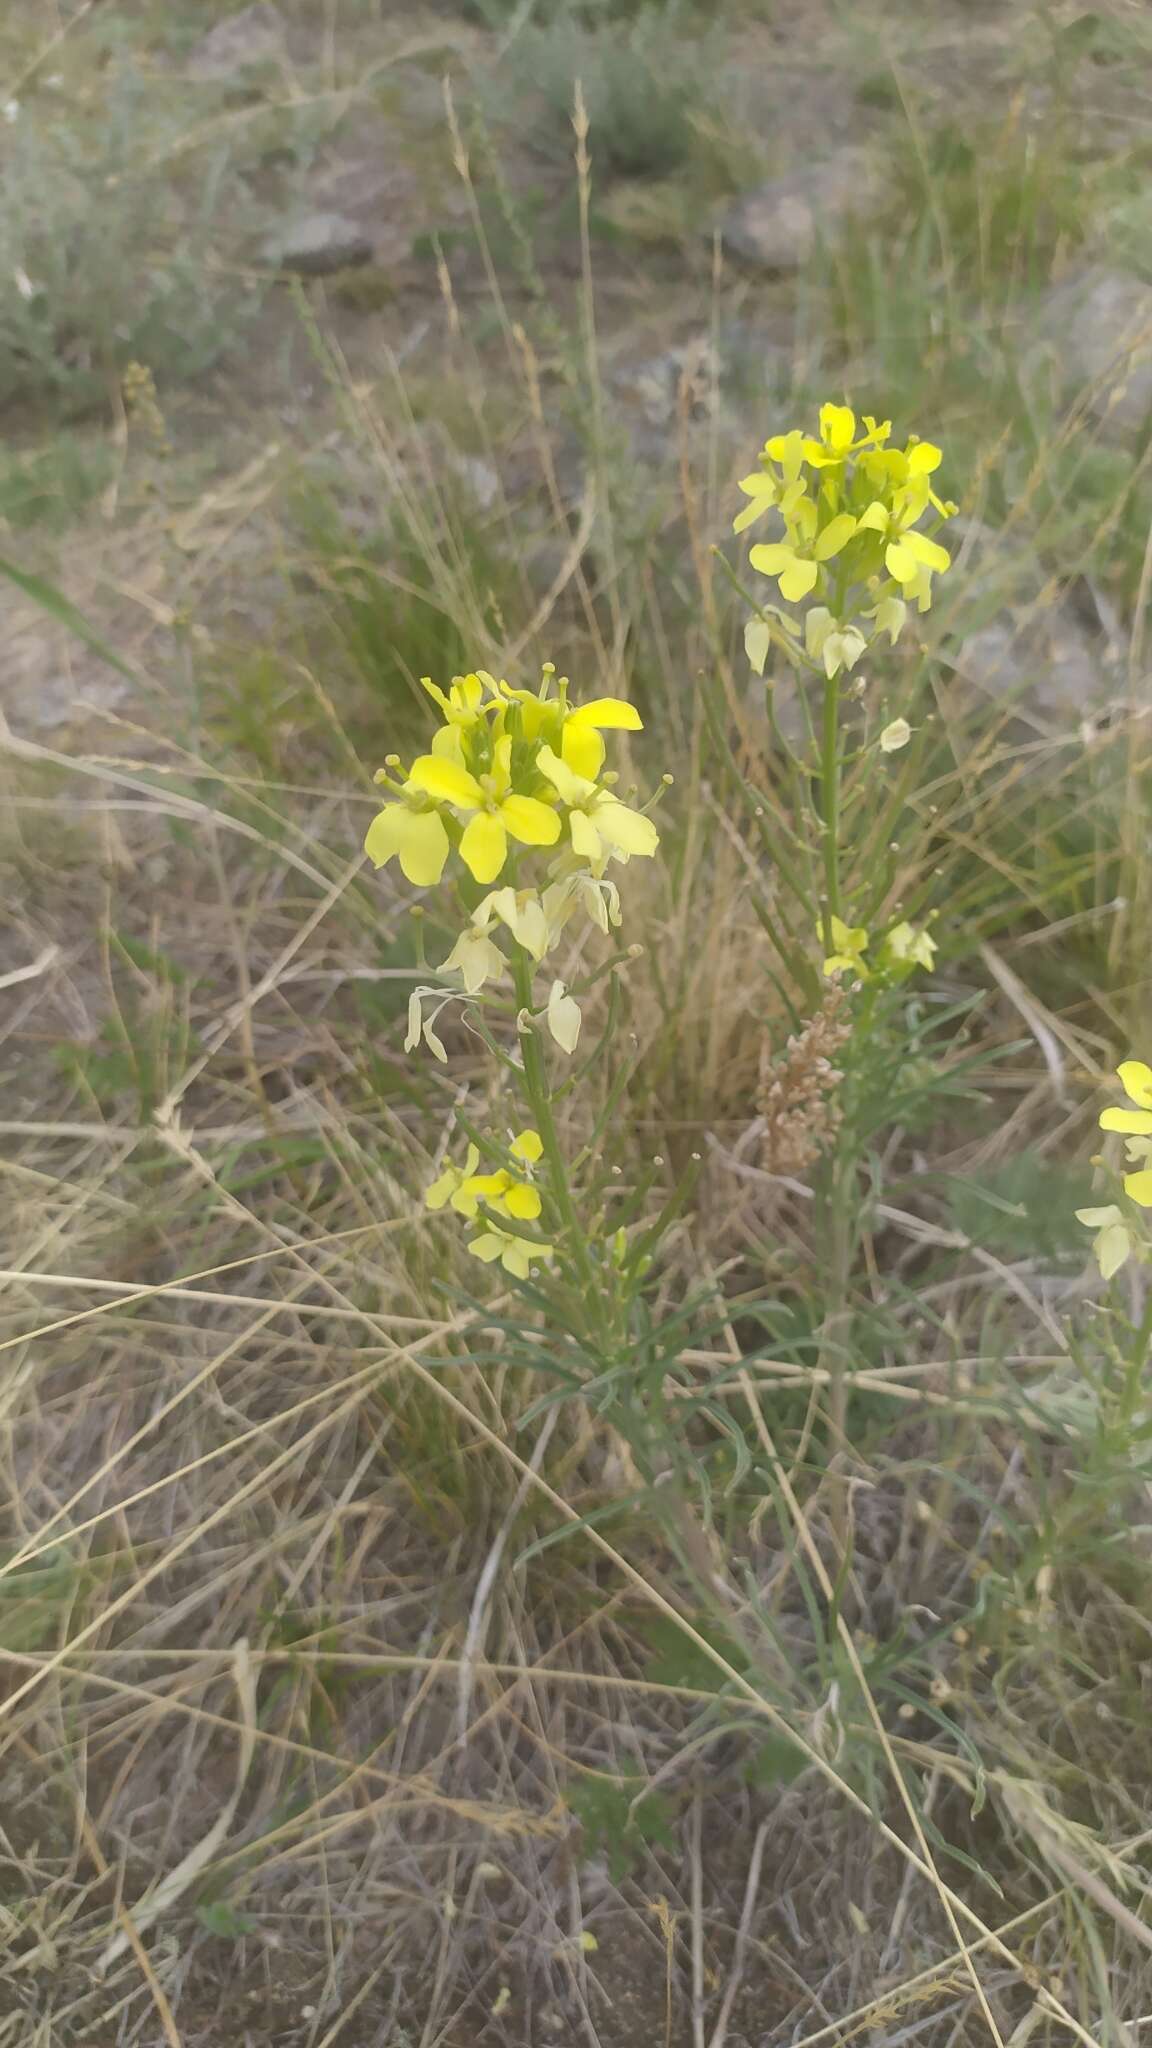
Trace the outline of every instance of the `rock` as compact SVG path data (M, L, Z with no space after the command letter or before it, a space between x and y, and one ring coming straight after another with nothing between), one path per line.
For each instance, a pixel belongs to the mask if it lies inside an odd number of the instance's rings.
M778 273L801 269L812 254L819 239L838 229L853 214L867 205L873 181L869 166L858 150L846 149L822 163L804 167L762 185L731 206L718 223L722 244L730 253L763 270Z
M341 214L326 212L314 212L296 217L266 240L261 251L263 260L278 269L309 277L328 275L371 262L374 252L373 243L361 227Z
M0 694L0 711L16 732L58 732L68 728L81 728L92 715L115 708L129 694L126 681L88 650L31 624L23 626L15 619L5 626L5 658Z
M1117 437L1126 438L1139 430L1152 411L1152 285L1128 273L1096 267L1060 281L1045 295L1034 356L1049 361L1061 385L1069 391L1089 387L1088 402L1094 417Z
M619 365L612 373L611 384L630 409L639 414L646 424L661 429L669 427L684 413L689 422L701 422L710 419L716 411L721 365L709 336L705 334L656 354Z
M1124 649L1120 623L1089 579L1080 575L1062 587L1048 579L1039 560L1026 547L1010 544L980 522L957 520L949 530L962 545L957 551L974 603L982 605L983 620L962 635L950 659L955 672L1035 730L1069 730L1106 711L1124 692ZM1001 601L993 616L988 617L990 592ZM956 593L961 621L966 603L963 592Z
M194 47L185 67L193 77L201 80L233 83L243 73L257 67L279 66L286 58L286 25L277 7L268 0L253 0L251 4L216 24Z

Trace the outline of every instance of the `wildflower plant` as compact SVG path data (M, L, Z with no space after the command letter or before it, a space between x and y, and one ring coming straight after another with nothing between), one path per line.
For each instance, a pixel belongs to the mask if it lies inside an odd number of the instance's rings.
M607 733L642 729L634 706L616 696L574 702L568 681L546 663L537 690L515 687L482 670L455 678L446 691L428 678L423 685L441 715L427 748L406 767L393 755L376 778L388 799L368 829L364 848L378 868L395 859L410 883L442 893L460 927L432 982L416 987L410 1001L406 1048L423 1043L443 1062L448 1057L436 1023L450 1005L464 1010L512 1081L531 1121L513 1137L469 1137L462 1161L447 1166L425 1193L428 1209L449 1209L475 1226L468 1251L520 1281L554 1265L595 1303L603 1300L604 1246L593 1244L579 1217L556 1125L553 1102L568 1078L554 1075L551 1064L575 1055L584 1019L579 1002L555 967L558 949L583 926L612 941L622 926L621 894L612 870L655 854L659 837L647 810L617 794L618 772L607 768ZM618 941L607 971L615 972L624 956ZM508 1017L514 1025L515 1049L506 1044Z
M766 1160L804 1155L812 1169L828 1290L825 1332L834 1436L843 1432L850 1273L867 1198L862 1178L870 1141L933 1063L923 1054L929 1028L914 984L936 967L939 925L924 882L916 878L914 902L903 901L897 884L900 790L914 785L917 726L903 712L891 717L873 671L934 601L936 582L952 565L941 531L957 508L936 489L944 453L935 443L913 436L896 446L891 423L831 401L820 408L815 432L795 425L766 439L755 470L738 481L744 501L731 522L746 551L746 566L729 572L750 613L744 628L744 648L753 673L765 678L774 756L765 764L771 787L751 788L731 751L728 764L761 826L773 869L772 889L761 901L760 918L784 972L783 993L797 1029L774 1072L790 1071L811 1039L818 1042L829 989L839 991L836 1058L814 1066L804 1143L780 1143L781 1109L770 1084L763 1101ZM800 705L800 738L778 715L779 667L789 669Z

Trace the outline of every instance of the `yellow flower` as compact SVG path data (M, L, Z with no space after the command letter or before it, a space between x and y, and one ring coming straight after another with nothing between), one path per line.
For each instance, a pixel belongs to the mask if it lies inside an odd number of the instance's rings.
M532 1242L495 1228L490 1228L469 1243L467 1249L474 1256L486 1263L491 1263L498 1259L507 1272L521 1279L529 1279L532 1259L550 1259L554 1254L554 1246Z
M1129 1257L1134 1247L1133 1235L1119 1208L1115 1204L1101 1207L1080 1209L1075 1212L1077 1220L1096 1231L1093 1247L1102 1277L1106 1280L1111 1279Z
M467 727L478 723L483 714L486 687L495 693L496 685L488 672L472 672L467 675L455 677L446 695L429 677L421 677L421 685L440 706L450 726Z
M821 532L817 530L818 515L816 506L810 498L804 497L792 509L788 541L756 545L749 552L749 562L753 568L777 580L782 596L789 602L798 602L816 586L821 566L841 552L856 531L857 521L848 513L837 514Z
M479 993L490 980L497 979L504 971L507 964L499 949L483 930L472 923L458 937L450 953L441 965L440 972L456 971L461 974L466 991L471 995Z
M891 491L901 492L912 502L918 502L920 512L930 503L944 517L950 516L958 509L955 505L940 498L932 488L929 479L943 460L941 448L931 443L912 438L904 451L883 449L863 455L861 467L874 479L878 479Z
M505 735L495 743L492 770L479 778L459 762L429 754L418 757L410 771L409 786L459 810L473 813L460 841L460 855L476 880L484 884L497 878L506 862L509 836L529 845L551 845L560 835L560 821L556 812L540 799L518 793L511 788L511 738Z
M425 1192L424 1201L428 1209L438 1211L449 1203L458 1212L466 1215L475 1213L475 1201L468 1207L468 1198L463 1193L479 1162L479 1152L475 1144L469 1144L463 1167L448 1166Z
M608 856L626 860L633 855L648 857L654 854L659 841L657 831L648 818L617 799L613 793L574 771L546 745L537 754L537 765L568 809L569 834L574 852L594 862Z
M907 922L896 925L886 936L884 947L886 961L899 966L916 965L933 972L937 944L925 928L917 929Z
M1120 1132L1143 1138L1152 1136L1152 1068L1143 1062L1133 1059L1123 1062L1116 1071L1130 1101L1137 1106L1133 1109L1109 1108L1100 1113L1100 1128L1110 1132ZM1124 1176L1124 1192L1141 1207L1152 1208L1152 1167L1146 1166Z
M864 616L873 619L877 633L887 631L891 645L895 644L906 622L908 606L904 599L891 592L879 601L871 610L865 611Z
M374 818L368 829L364 843L365 852L378 869L396 855L406 878L417 886L432 886L440 881L450 848L447 831L437 810L419 798L415 786L410 782L405 785L404 800L387 806Z
M850 928L838 915L831 918L831 929L834 952L824 959L822 971L826 977L844 970L865 979L869 971L863 957L869 943L869 933L864 927Z
M884 563L889 574L902 588L917 583L923 572L941 573L951 566L951 556L942 545L914 529L914 522L923 514L923 504L917 510L914 500L909 501L901 495L891 507L876 498L859 515L859 531L876 531L884 541Z
M504 1168L485 1174L476 1174L480 1154L474 1144L469 1144L463 1167L448 1167L426 1191L425 1206L437 1211L448 1204L458 1213L470 1219L476 1217L481 1203L513 1220L532 1221L539 1217L542 1205L539 1193L531 1183L530 1169L542 1156L542 1142L537 1132L527 1128L512 1141L509 1152L518 1167L526 1169L525 1174L516 1174Z

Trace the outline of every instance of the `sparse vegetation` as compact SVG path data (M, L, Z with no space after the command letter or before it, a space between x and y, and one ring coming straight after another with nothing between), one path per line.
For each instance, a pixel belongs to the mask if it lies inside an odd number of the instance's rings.
M12 442L1 466L4 1284L0 1604L0 2048L357 2048L363 2043L809 2048L864 2036L1037 2048L1136 2045L1152 2003L1148 1295L1140 1157L1149 1041L1148 436L1138 322L1148 26L1138 6L819 7L796 28L778 9L443 5L402 23L386 5L280 0L276 60L192 98L197 46L228 6L44 11L18 0L0 26L10 92L0 269L52 287L0 310ZM430 985L488 889L457 857L434 889L360 857L386 755L419 756L438 711L420 684L482 669L534 690L545 658L587 699L634 704L644 730L605 726L626 802L668 773L656 853L618 868L624 927L556 932L541 993L499 982L431 1017L445 1057L404 1047L413 987ZM892 642L843 608L874 522L825 559L845 577L779 603L837 610L794 648L771 606L804 521L731 533L761 446L832 398L939 442L951 565ZM712 242L728 186L795 169L813 136L879 167L872 210L775 273ZM287 206L340 207L375 240L362 296L338 272L249 295L240 251ZM1047 334L1087 266L1120 276L1128 324L1090 377ZM562 1246L558 1257L470 1258L476 1224L423 1198L484 1148L479 1220ZM543 1165L507 1146L524 1124L516 1014L540 1000L533 1102L555 1125ZM583 83L591 168L574 161L574 79ZM641 234L619 194L647 194L662 227Z

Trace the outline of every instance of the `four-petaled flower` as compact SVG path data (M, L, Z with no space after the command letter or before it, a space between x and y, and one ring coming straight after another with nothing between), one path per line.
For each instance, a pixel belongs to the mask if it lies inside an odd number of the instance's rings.
M823 529L819 530L817 507L811 499L804 497L791 509L788 541L758 544L749 551L751 567L777 580L782 595L788 602L798 602L816 586L821 566L839 554L856 533L857 521L850 513L837 514Z
M574 852L596 863L608 855L625 861L633 855L651 857L659 843L657 831L649 819L615 797L614 793L570 768L550 747L544 746L538 753L537 764L568 810L568 829Z
M496 879L506 863L509 836L524 844L541 846L555 843L560 833L560 821L555 809L538 798L521 794L512 788L511 767L512 739L506 735L495 742L491 771L477 777L462 763L430 753L414 760L407 785L472 816L461 837L459 853L475 879L483 884Z
M918 929L908 922L900 922L887 933L884 943L885 961L898 966L919 966L929 972L933 971L935 955L938 949L937 943L925 928Z
M395 855L407 880L418 886L433 886L440 881L450 850L448 834L438 810L410 783L405 785L401 801L386 806L369 825L365 840L365 852L378 869Z
M869 933L865 927L849 927L839 916L833 915L830 922L833 952L823 960L822 972L826 977L846 970L860 978L867 978L869 971L863 957L869 945Z
M889 575L904 589L912 585L921 596L923 573L939 573L950 568L951 556L942 545L916 530L914 523L922 514L923 506L916 510L915 503L902 497L891 507L877 499L872 501L859 516L859 531L875 531L884 541L884 563Z

